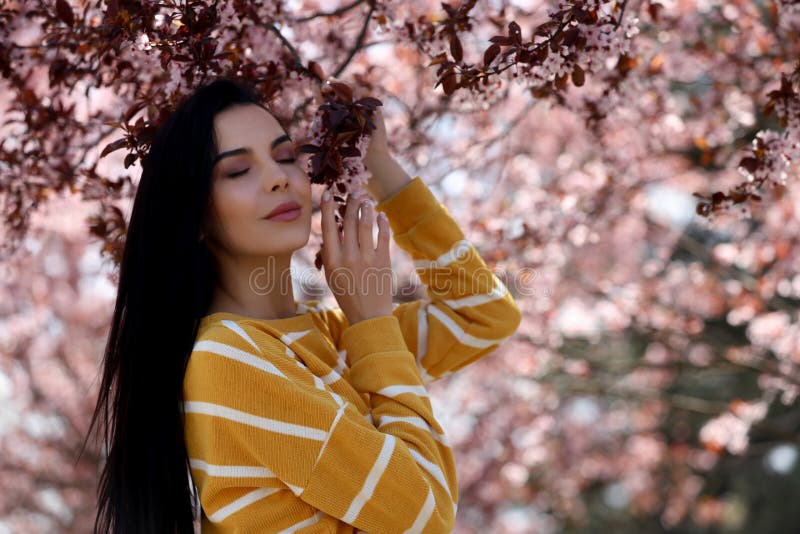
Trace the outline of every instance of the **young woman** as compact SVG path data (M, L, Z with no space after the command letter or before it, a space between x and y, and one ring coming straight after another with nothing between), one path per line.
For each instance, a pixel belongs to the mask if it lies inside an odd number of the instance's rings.
M154 136L136 193L121 267L117 299L103 363L103 383L89 433L103 411L106 454L100 485L96 532L193 533L193 521L201 511L201 532L450 532L455 522L458 484L452 451L433 413L425 385L491 353L517 329L521 314L506 287L494 276L447 211L418 176L408 177L386 150L382 118L367 154L372 175L368 189L375 201L348 200L342 232L335 227L333 202L323 195L321 214L325 279L340 306L325 307L317 300L294 302L289 266L292 254L308 242L312 212L311 184L284 128L248 88L232 80L218 80L198 89L176 109ZM428 293L424 299L392 304L389 247L390 227L397 245L409 254Z

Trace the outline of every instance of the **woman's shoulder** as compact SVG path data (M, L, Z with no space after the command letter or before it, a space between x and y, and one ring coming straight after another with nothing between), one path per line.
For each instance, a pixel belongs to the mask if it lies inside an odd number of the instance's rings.
M238 317L233 314L213 314L216 316L202 321L195 338L194 350L207 350L210 342L214 346L222 344L241 349L259 350L258 342L253 340L254 328L250 321L244 317Z

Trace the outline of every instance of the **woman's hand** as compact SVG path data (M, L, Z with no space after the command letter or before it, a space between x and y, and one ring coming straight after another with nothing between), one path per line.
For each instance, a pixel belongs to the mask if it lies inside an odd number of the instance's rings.
M385 216L378 217L378 244L375 248L372 230L375 217L374 202L370 200L362 203L366 196L355 197L350 194L345 210L343 230L339 231L334 217L335 205L327 189L323 194L321 210L322 214L321 223L323 240L322 257L326 281L351 325L369 318L392 315L392 275L389 250L390 226ZM362 207L360 220L358 214L359 203Z
M367 167L382 159L386 158L390 156L387 139L386 129L380 105L375 108L374 118L375 128L370 137L366 153L363 159ZM355 94L359 94L359 89L357 89Z

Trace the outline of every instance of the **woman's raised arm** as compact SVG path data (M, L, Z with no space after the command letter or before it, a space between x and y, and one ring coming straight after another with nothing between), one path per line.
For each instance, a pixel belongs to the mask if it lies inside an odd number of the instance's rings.
M387 214L395 243L411 256L418 275L426 287L426 298L393 305L393 315L397 318L406 343L413 354L426 384L464 367L489 354L513 335L521 321L521 312L506 287L488 267L472 243L468 240L444 205L440 203L420 177L416 175L405 187L376 205L376 211ZM347 325L347 319L338 309L327 313L326 317L334 339ZM344 350L340 343L337 349Z

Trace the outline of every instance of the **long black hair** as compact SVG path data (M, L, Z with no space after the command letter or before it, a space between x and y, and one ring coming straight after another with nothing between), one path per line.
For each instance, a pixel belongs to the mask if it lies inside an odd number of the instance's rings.
M120 266L117 297L103 360L103 376L96 408L87 435L88 439L102 410L104 417L104 464L98 489L98 507L93 532L192 534L198 506L184 439L184 422L182 409L184 372L197 334L199 322L209 308L217 270L205 240L198 240L210 204L212 163L218 149L214 129L214 115L231 106L252 103L269 110L251 87L231 79L218 79L193 91L158 127L142 165L142 174L137 188Z

